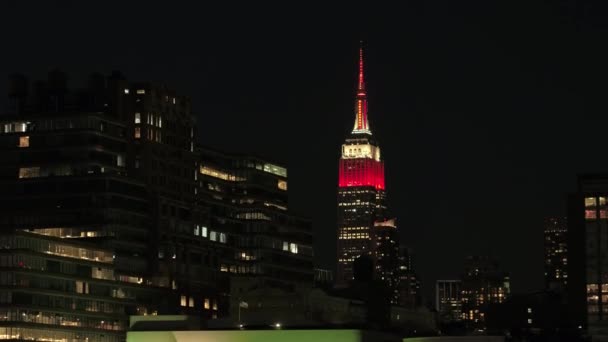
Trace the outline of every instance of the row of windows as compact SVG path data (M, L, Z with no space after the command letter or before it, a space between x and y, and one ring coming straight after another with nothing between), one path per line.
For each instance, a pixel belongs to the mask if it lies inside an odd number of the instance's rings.
M598 205L599 202L599 206L605 206L607 203L607 198L605 197L586 197L585 200L585 207L594 207Z
M108 284L92 283L85 280L76 280L56 278L50 278L43 275L28 274L9 272L0 272L0 285L9 286L15 286L28 288L45 289L68 293L87 294L123 299L136 299L136 295L132 289L119 287L114 284ZM141 277L137 283L141 284Z
M122 331L126 330L126 325L124 321L102 319L70 314L59 314L40 311L36 311L20 309L0 309L0 322L4 321L21 322L54 325L68 327L82 327L98 329Z
M588 220L594 220L598 218L598 215L596 209L589 209L585 210L585 219ZM608 210L606 209L602 209L600 210L599 211L599 218L602 219L608 219Z
M246 212L244 213L238 213L236 214L236 218L248 220L265 220L269 221L273 219L269 216L262 212Z
M76 167L69 165L47 165L45 166L39 166L23 167L19 168L17 177L20 179L54 177L77 175L85 175L97 173L106 173L106 168L94 165L89 165L80 167ZM125 167L125 159L124 155L115 155L115 165L118 167Z
M148 113L146 116L146 124L154 126L160 128L162 128L162 117L160 114L156 115L152 113ZM134 124L138 124L142 123L141 117L141 113L140 112L136 112L134 116Z
M0 129L1 129L0 133L7 133L22 132L26 132L28 123L24 122L14 122L10 123L5 123L2 125L0 125Z
M262 272L262 267L259 265L233 265L221 264L220 267L220 271L223 272L227 272L237 274L250 274L248 275L257 274L261 274Z
M157 129L149 128L145 128L144 126L143 131L146 139L151 141L155 141L161 143L162 141L162 137L161 130ZM138 126L134 127L134 138L139 140L142 136L142 127Z
M42 119L37 119L33 122L27 121L7 122L0 124L0 133L14 133L33 132L50 131L72 129L88 129L102 132L116 136L123 136L124 132L123 127L113 123L105 121L98 117L90 116L79 116L81 117Z
M341 240L360 239L369 239L369 234L365 233L349 233L345 234L340 234L339 239Z
M210 230L205 226L195 225L194 227L193 234L196 236L200 236L205 238L210 237L208 238L212 241L218 241L221 243L227 243L227 237L226 233L218 232Z
M203 298L200 307L206 310L210 310L217 311L218 309L217 299ZM191 296L189 297L185 295L181 295L180 298L180 306L185 307L189 307L194 308L195 306L195 298Z
M125 308L123 304L111 303L98 300L93 300L81 298L50 296L46 294L35 294L18 292L2 291L0 294L0 303L5 303L19 305L29 305L55 309L70 310L93 312L100 312L112 314L125 314Z
M35 341L62 342L70 341L75 342L93 341L100 342L120 342L124 341L124 337L118 334L96 333L92 333L76 331L57 331L46 329L18 328L14 327L0 327L0 340L17 340L22 341L26 340Z
M102 262L107 263L112 263L113 259L113 255L110 251L94 250L89 247L83 248L57 242L40 239L32 237L18 236L2 236L0 239L0 248L9 249L28 249L44 253L72 258Z

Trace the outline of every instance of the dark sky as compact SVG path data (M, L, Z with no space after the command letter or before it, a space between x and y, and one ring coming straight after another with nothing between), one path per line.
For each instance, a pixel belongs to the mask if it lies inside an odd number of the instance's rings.
M371 127L382 147L386 163L389 203L399 221L405 242L417 252L415 262L428 294L436 279L456 277L461 271L466 254L491 254L511 273L514 291L530 291L543 287L542 220L544 215L564 214L564 194L575 189L577 173L608 170L606 105L607 7L592 2L552 1L550 5L534 1L417 1L402 2L401 7L351 3L340 8L306 2L286 2L282 5L232 2L211 6L205 2L93 1L3 1L0 5L0 76L19 71L33 78L44 78L47 71L56 66L71 73L72 86L79 86L89 72L119 69L130 79L160 81L193 98L202 143L231 151L250 152L286 163L289 167L291 208L313 219L316 236L316 260L320 266L332 266L335 252L337 163L341 142L352 127L358 41L365 39ZM1 82L0 93L6 94L6 83Z

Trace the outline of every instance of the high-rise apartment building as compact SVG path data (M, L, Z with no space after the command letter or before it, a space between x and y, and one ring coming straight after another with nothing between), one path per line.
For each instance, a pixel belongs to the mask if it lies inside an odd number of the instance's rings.
M403 245L399 247L398 264L398 268L396 272L398 280L397 283L396 288L398 299L397 304L403 307L413 309L423 304L422 303L421 282L413 266L413 250Z
M123 341L129 314L150 314L169 310L170 280L154 272L148 242L153 233L149 227L153 224L151 204L145 182L128 175L127 147L129 143L125 93L112 92L120 81L114 78L106 79L98 75L91 76L87 88L74 93L67 90L66 75L52 71L47 82L36 82L31 93L24 77L16 75L11 78L9 94L10 107L0 118L0 152L3 162L0 166L0 238L0 303L4 325L0 329L0 338L22 340Z
M338 201L338 219L337 266L336 283L343 286L353 279L353 263L356 258L362 255L369 255L374 257L376 237L374 226L375 221L384 221L386 209L385 198L384 164L381 158L380 148L373 136L368 121L368 109L364 75L363 52L360 48L359 61L358 85L356 91L354 128L342 146L339 168Z
M437 280L435 292L435 307L441 321L446 322L458 321L462 320L462 305L461 280Z
M565 290L568 279L567 264L568 266L567 251L567 219L564 217L547 217L544 222L545 277L545 283L547 289L561 292Z
M201 228L200 235L216 244L222 244L227 248L220 258L220 269L230 274L233 284L238 280L245 287L273 287L292 289L297 286L307 286L312 287L314 275L312 260L312 228L309 221L294 215L288 210L288 186L287 169L283 166L257 157L224 153L201 147L198 151L199 157L198 182L199 187L197 201L209 209L208 221Z
M400 292L399 294L398 285L400 280L399 265L399 236L396 224L394 219L375 222L374 229L376 242L374 247L375 263L375 274L378 279L384 281L392 293L391 303L398 304Z
M123 341L128 324L128 314L178 313L199 316L202 320L229 315L232 285L246 278L248 287L312 285L313 280L311 223L287 212L287 170L282 166L254 157L218 154L195 146L196 127L188 99L159 84L129 82L117 72L108 77L92 74L86 87L75 91L68 89L66 74L52 71L47 81L35 83L31 92L25 77L16 75L11 78L8 110L0 115L0 227L0 315L3 319L0 339L76 341Z
M567 277L567 298L572 321L583 328L588 328L590 335L608 335L608 281L608 174L591 174L578 176L578 192L569 196L568 203Z
M507 273L500 270L497 262L490 258L485 256L471 256L466 259L465 266L465 273L463 274L461 287L462 291L462 318L467 324L469 328L477 330L485 330L485 314L489 305L503 302L510 296L510 279Z

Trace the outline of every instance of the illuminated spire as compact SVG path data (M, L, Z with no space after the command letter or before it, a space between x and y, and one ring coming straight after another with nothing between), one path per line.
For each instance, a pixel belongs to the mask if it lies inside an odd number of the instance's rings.
M364 69L363 52L363 48L361 44L359 51L359 65L358 86L358 92L365 92L364 77Z
M369 127L368 119L367 114L367 100L365 88L364 77L364 67L363 50L362 41L359 51L359 66L358 83L356 99L355 106L355 111L356 117L353 132L351 133L360 133L371 134Z

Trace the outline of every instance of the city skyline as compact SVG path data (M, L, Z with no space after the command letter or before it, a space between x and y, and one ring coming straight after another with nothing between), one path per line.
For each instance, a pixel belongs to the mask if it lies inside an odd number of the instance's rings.
M588 160L594 151L575 149L561 138L570 131L569 123L549 120L556 113L567 114L573 107L577 94L567 82L575 77L559 63L570 58L565 48L552 39L544 40L540 47L533 47L534 40L548 33L523 18L523 28L511 31L481 20L470 24L489 28L489 35L468 35L475 31L460 21L466 10L445 5L445 9L413 5L403 24L394 20L374 28L378 17L359 32L333 27L331 14L323 18L321 27L305 33L281 19L293 37L285 42L269 27L259 27L248 33L235 29L194 39L214 24L180 24L177 28L164 30L130 24L128 14L136 13L136 5L126 5L124 14L98 8L93 23L116 13L117 24L109 29L114 39L107 39L105 30L92 31L85 46L99 48L99 56L91 56L65 40L44 43L42 38L75 34L70 22L53 25L47 32L24 31L8 39L21 53L5 57L2 74L21 70L36 79L55 66L84 78L90 69L120 69L131 79L159 79L192 97L202 143L231 151L243 150L284 162L290 169L290 207L312 219L317 239L317 264L330 268L334 257L329 238L335 235L335 195L340 141L351 128L354 55L360 38L366 41L372 126L377 132L387 160L387 187L391 187L390 205L416 254L415 263L428 294L435 280L459 276L465 255L492 253L512 275L513 288L520 291L543 288L542 217L564 214L565 193L576 188L575 173L606 167L606 162ZM557 25L554 40L569 27L558 23L561 13L553 7L548 15L541 6L533 9L550 25ZM152 36L160 32L170 51L156 54ZM57 16L68 18L80 5L64 4ZM46 51L48 60L43 63L33 57L38 48ZM24 44L32 37L38 37L41 44L31 48ZM438 250L450 256L449 260L433 261ZM114 46L121 53L109 55L100 50ZM16 3L6 7L24 13L25 9ZM513 243L521 245L521 254L512 252ZM445 32L450 23L455 25L455 33ZM587 127L584 121L576 121L575 128ZM540 55L527 60L530 49ZM71 86L82 85L81 80L71 79ZM247 18L243 18L239 28L247 27ZM195 47L185 44L190 41L201 42ZM343 19L334 22L354 25ZM490 39L492 33L499 35L497 40ZM548 62L538 56L553 57Z

